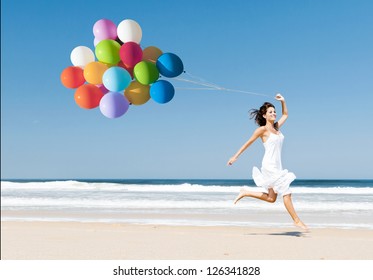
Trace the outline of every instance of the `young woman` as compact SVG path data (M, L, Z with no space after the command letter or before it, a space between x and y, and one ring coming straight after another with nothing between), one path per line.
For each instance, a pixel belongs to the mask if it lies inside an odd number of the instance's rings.
M245 150L254 142L259 138L262 140L265 150L261 170L254 166L252 176L254 181L257 186L265 188L268 193L260 192L253 192L248 190L242 189L234 202L235 204L244 197L250 197L259 199L271 203L276 201L278 193L283 196L283 202L295 225L305 230L308 230L307 226L302 222L296 213L292 203L290 185L292 181L296 178L294 174L285 169L282 169L281 156L282 145L284 138L283 134L279 130L288 118L288 112L285 100L281 94L277 94L275 98L282 103L282 116L276 123L276 115L275 106L268 102L264 103L259 110L251 109L251 116L259 126L254 132L250 138L228 162L228 165L232 165Z

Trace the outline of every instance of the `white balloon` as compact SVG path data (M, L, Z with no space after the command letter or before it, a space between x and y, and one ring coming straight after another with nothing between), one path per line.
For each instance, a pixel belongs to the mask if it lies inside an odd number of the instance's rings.
M89 48L85 46L79 46L75 48L74 48L72 52L71 53L70 58L73 65L76 66L83 68L89 63L95 61L95 57L93 51Z
M139 24L135 21L130 19L125 19L127 20L123 20L118 26L117 29L117 33L118 37L123 43L130 42L135 42L139 44L142 38L142 30Z

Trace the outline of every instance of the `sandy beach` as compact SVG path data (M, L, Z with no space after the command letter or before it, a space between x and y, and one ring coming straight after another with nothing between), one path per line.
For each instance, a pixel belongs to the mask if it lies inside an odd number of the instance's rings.
M242 260L246 259L273 260L373 260L373 230L343 229L311 229L309 233L300 232L295 228L261 228L220 226L216 227L147 225L97 223L65 222L28 222L2 221L1 226L1 256L3 260L114 260L118 259L143 260Z

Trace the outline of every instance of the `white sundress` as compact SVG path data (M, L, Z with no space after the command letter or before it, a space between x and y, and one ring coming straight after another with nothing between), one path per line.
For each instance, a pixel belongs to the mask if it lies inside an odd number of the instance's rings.
M291 193L290 186L291 182L295 180L296 177L295 174L285 169L282 169L281 154L282 146L284 138L283 134L280 131L279 134L270 133L270 134L266 142L263 143L265 149L264 158L263 156L261 171L257 167L253 167L252 173L252 177L256 185L265 189L268 191L269 188L273 188L274 192L282 195L283 196Z

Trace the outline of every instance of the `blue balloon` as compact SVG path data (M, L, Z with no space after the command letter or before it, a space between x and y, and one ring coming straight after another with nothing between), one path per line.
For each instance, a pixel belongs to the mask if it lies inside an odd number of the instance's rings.
M123 68L118 66L114 66L106 70L103 75L103 83L105 87L106 88L110 91L115 92L120 92L124 91L124 89L128 87L132 79L131 76L128 71Z
M152 84L150 88L150 95L153 100L158 103L163 104L168 102L171 101L174 96L175 90L173 86L170 82L163 80L158 80L158 81Z
M108 93L104 95L101 99L100 104L100 110L102 114L106 117L111 119L120 117L126 113L129 108L129 103L127 99L126 99L124 95L117 92L108 92Z
M183 72L184 68L182 61L178 56L172 53L163 53L157 60L156 65L161 75L171 78L175 77L179 75Z

